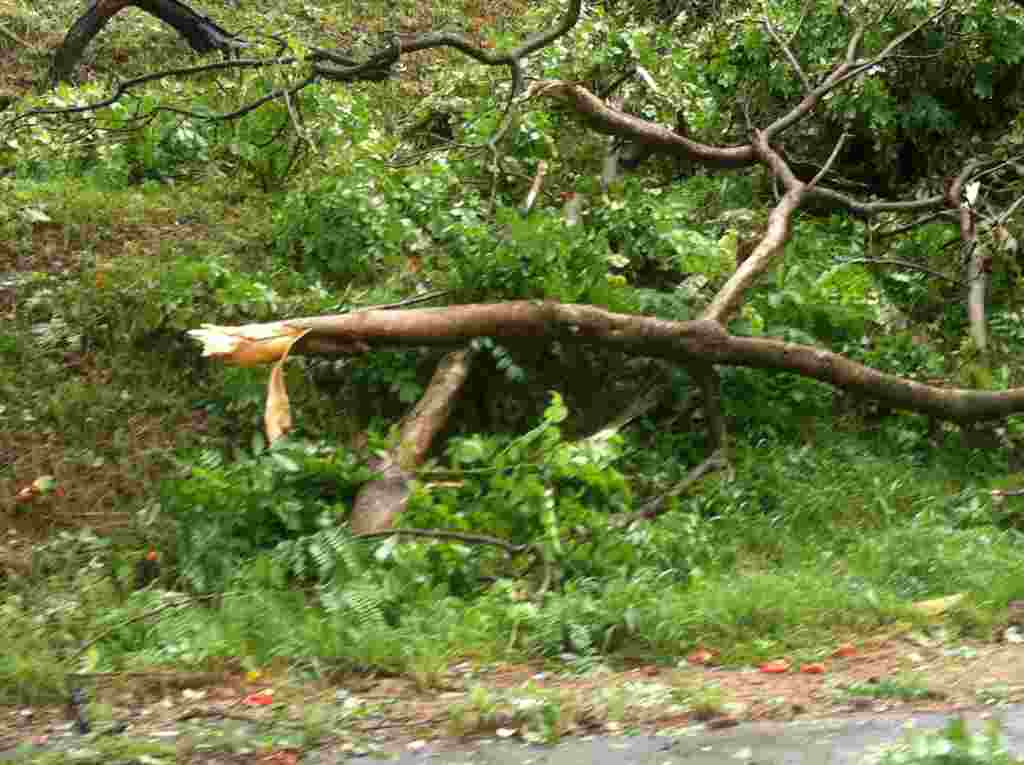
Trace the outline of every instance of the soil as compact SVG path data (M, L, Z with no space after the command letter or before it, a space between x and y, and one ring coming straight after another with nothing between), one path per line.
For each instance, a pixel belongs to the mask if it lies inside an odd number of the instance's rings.
M428 688L419 688L411 678L354 675L337 678L332 684L303 686L275 681L274 674L156 672L82 677L81 682L93 704L86 709L102 709L107 718L94 717L94 729L110 728L116 720L129 723L129 736L202 741L204 733L240 724L253 740L272 729L285 735L309 725L309 709L360 709L307 749L318 753L316 760L334 762L347 755L452 751L495 736L513 741L551 739L550 734L508 712L495 712L486 721L462 722L462 736L453 724L455 708L474 709L470 689L486 687L492 699L510 699L523 694L537 698L558 698L563 714L555 730L558 736L644 734L671 734L696 729L724 731L763 723L894 715L981 711L1024 700L1024 645L1014 643L942 642L909 632L862 642L848 655L828 658L821 674L809 674L794 666L786 672L768 673L758 668L723 668L682 662L678 667L643 665L616 670L599 668L580 676L539 664L477 666L467 661L451 667ZM28 741L48 748L75 737L66 707L0 708L0 752ZM206 751L196 762L233 762L232 754L214 757ZM307 748L283 745L269 752L298 754ZM621 701L617 713L611 710L616 690Z

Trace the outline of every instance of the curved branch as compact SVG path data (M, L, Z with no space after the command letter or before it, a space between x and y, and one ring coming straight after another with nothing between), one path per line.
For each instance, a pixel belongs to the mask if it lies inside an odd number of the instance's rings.
M526 98L542 96L556 98L569 104L585 121L590 128L601 133L630 139L641 143L650 150L695 160L712 167L727 168L739 168L751 166L758 162L758 157L752 145L716 147L694 141L659 125L610 107L603 100L576 83L555 80L534 82L527 90Z
M701 463L695 467L679 482L669 490L646 502L640 510L614 518L615 526L622 528L640 520L652 520L662 515L672 507L669 500L682 495L706 476L718 470L726 470L729 466L729 461L723 450L719 449L715 451Z
M509 66L513 77L513 94L518 95L521 90L523 78L518 64L521 60L532 53L548 45L571 30L579 20L583 0L571 0L558 23L548 30L530 35L519 45L507 51L492 52L477 45L464 35L452 32L431 32L414 35L405 35L398 38L388 47L372 56L366 62L358 63L344 54L323 49L313 49L310 58L314 63L313 70L316 74L332 80L347 81L370 79L383 79L402 54L444 47L452 48L487 66Z
M270 101L288 97L320 78L344 82L384 80L389 76L393 66L403 54L441 47L451 47L488 66L508 66L511 74L512 88L501 125L486 145L493 150L512 124L514 100L522 93L525 80L521 63L523 58L552 42L572 29L579 20L583 0L570 0L558 22L549 29L531 35L516 47L502 52L492 52L478 46L462 35L448 32L435 32L396 38L393 43L360 63L342 52L313 48L306 60L310 65L310 74L297 86L278 89L235 111L218 115L206 115L163 106L164 110L190 117L227 120L242 116ZM174 27L198 53L205 53L217 49L226 51L248 45L177 0L94 0L86 12L72 26L56 56L52 70L53 80L66 79L89 43L118 12L129 6L136 6ZM103 108L116 102L131 88L168 77L239 67L297 63L295 58L279 57L271 60L228 61L212 65L174 69L135 78L119 84L114 94L96 103L73 108L33 110L17 117L12 123L26 117L43 114L70 114Z
M822 83L811 91L798 105L767 127L764 132L770 141L786 130L801 121L815 109L823 97L841 85L885 61L908 39L929 24L937 20L947 13L951 7L949 0L943 0L940 8L909 30L895 37L877 54L867 59L856 58L865 29L861 26L856 30L849 41L844 61L836 67Z
M832 189L815 185L805 190L806 197L828 202L863 219L869 219L884 213L905 213L935 210L945 206L945 198L942 194L916 200L864 202Z
M134 6L154 16L175 29L197 54L204 54L215 50L230 51L239 47L244 47L245 43L207 17L201 15L177 0L92 0L85 13L75 21L55 55L50 71L50 82L55 83L69 79L73 70L91 41L102 31L113 17L126 7Z
M702 318L724 324L738 308L745 293L783 250L790 237L792 217L802 202L806 187L794 174L779 154L769 146L766 132L755 135L755 147L763 160L784 184L787 190L769 215L765 234L750 255L744 260L717 294L703 314Z
M793 52L788 41L782 39L774 25L766 13L762 17L762 24L780 47L792 67L799 77L804 87L805 91L809 92L813 89L811 83L806 73Z
M144 75L119 82L114 92L102 100L77 106L53 108L38 108L29 110L15 116L3 125L7 128L13 128L19 122L35 116L70 115L96 111L112 105L132 90L148 83L176 76L185 76L238 68L258 68L294 64L296 59L289 57L266 59L236 59L195 66L170 69ZM175 110L179 113L195 117L205 116L184 110ZM257 106L267 102L265 98L257 101ZM277 97L283 96L283 91L275 91ZM169 107L160 107L167 111L176 111ZM246 108L244 113L258 107Z

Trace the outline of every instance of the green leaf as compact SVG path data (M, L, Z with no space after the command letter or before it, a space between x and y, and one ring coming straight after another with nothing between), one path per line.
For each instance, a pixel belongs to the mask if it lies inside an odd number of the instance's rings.
M547 424L558 424L566 420L568 416L568 410L564 403L564 401L560 394L556 392L552 392L552 398L551 402L544 412L544 419Z
M275 452L271 454L272 459L284 470L291 473L296 473L300 471L300 468L298 464L290 458L285 455L278 452Z

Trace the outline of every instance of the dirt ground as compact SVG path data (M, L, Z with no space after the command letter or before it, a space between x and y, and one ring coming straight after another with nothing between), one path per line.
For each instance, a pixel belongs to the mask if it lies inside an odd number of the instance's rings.
M714 659L696 652L676 667L644 665L613 671L602 667L579 676L538 664L477 666L469 661L453 665L426 690L406 678L355 675L339 678L334 683L303 686L275 679L274 673L141 673L81 678L92 703L89 708L95 730L126 722L129 735L173 739L190 726L240 724L253 731L309 728L310 709L326 709L332 720L314 748L335 755L406 752L429 745L432 751L454 749L480 737L544 740L516 711L516 697L557 699L561 714L556 724L558 736L590 734L668 733L700 724L712 730L731 728L755 721L807 720L879 713L942 712L983 709L1024 700L1024 645L1013 643L946 643L907 633L845 646L808 673L797 664L782 672L766 672L762 667L722 668L693 662ZM28 742L44 746L75 736L68 710L62 707L0 707L0 752ZM285 747L266 751L290 759L302 749ZM482 694L495 702L487 715L479 710ZM234 762L226 753L196 762ZM341 710L359 710L347 717Z

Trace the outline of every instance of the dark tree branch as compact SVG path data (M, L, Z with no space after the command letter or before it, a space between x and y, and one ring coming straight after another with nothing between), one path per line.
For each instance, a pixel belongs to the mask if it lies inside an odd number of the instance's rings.
M204 54L217 50L228 52L246 46L244 42L218 25L210 19L197 13L177 0L92 0L86 11L71 27L56 54L50 70L50 80L55 83L69 79L75 67L92 39L101 32L113 17L126 7L134 6L154 16L175 29L197 54Z

